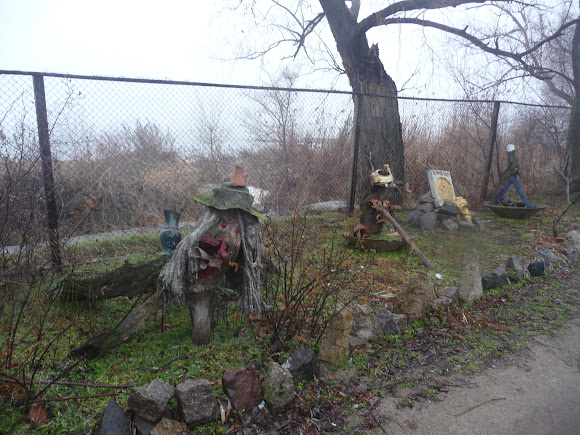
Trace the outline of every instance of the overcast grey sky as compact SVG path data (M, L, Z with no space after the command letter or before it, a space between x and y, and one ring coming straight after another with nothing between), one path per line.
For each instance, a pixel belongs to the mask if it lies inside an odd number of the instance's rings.
M239 15L223 13L221 2L205 2L186 0L166 0L162 2L147 0L101 0L97 2L82 0L0 0L0 69L78 74L183 80L203 82L260 85L268 82L268 73L275 74L280 56L270 56L265 64L259 60L251 61L219 60L232 58L237 41L244 35L244 20ZM398 84L404 83L413 69L421 50L421 43L414 43L413 31L409 29L403 38L399 36L388 44L381 44L381 55L389 72ZM301 85L314 88L329 87L336 81L333 72L310 76ZM342 79L335 85L341 89L349 89L346 80ZM378 38L385 32L376 32L369 39ZM307 72L310 66L303 65L300 72Z
M240 11L225 13L224 5L237 3L230 0L199 1L189 0L101 0L96 2L85 0L0 0L0 69L94 75L183 80L201 82L254 85L265 85L282 68L281 57L291 54L289 47L274 53L263 60L245 61L233 59L239 44L261 43L260 38L267 34L251 28L251 20ZM455 47L450 45L443 32L408 25L377 28L368 32L369 43L379 42L380 55L388 74L392 76L399 89L407 87L407 96L462 97L462 91L441 66L432 62L433 53L445 53L455 66L467 71L477 65L477 59L458 56ZM461 27L468 25L470 30L490 18L489 8L470 8L468 12L450 8L443 10L426 12L424 17ZM305 75L296 85L303 87L350 89L344 76L336 82L336 74L332 72L309 74L313 66L300 57L297 62L285 61ZM384 0L367 0L362 2L361 18L384 4ZM327 29L324 37L332 50L336 46ZM319 4L313 1L312 17L320 8ZM411 76L411 85L405 85Z
M80 0L0 0L0 68L5 69L95 75L119 76L215 82L255 82L253 70L259 68L258 62L253 66L235 62L216 61L211 58L218 57L224 31L235 33L235 27L218 16L212 2L173 0L156 1L114 0L102 0L95 2Z

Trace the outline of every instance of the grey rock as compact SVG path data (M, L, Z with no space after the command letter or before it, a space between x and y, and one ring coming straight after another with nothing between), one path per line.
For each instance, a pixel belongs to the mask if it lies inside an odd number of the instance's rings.
M578 253L580 252L580 231L578 230L574 230L565 234L565 238L564 245L567 249L574 250Z
M151 435L176 435L187 434L187 427L183 424L177 421L163 417L151 432Z
M261 384L257 376L245 368L240 369L230 370L225 372L222 378L222 386L224 391L230 399L234 409L241 411L246 410L258 405L262 402L262 391Z
M540 260L535 260L530 263L527 268L529 272L532 277L543 276L546 274L545 265L544 261Z
M426 213L432 212L434 209L433 203L421 203L418 209Z
M445 205L440 208L438 212L441 214L449 216L457 216L459 212L458 208L454 205L451 203L445 202Z
M294 384L292 376L288 370L273 361L269 366L266 376L262 384L264 400L273 408L278 408L283 407L290 403L294 398Z
M309 211L314 212L320 213L329 212L341 212L347 210L347 206L346 202L337 200L330 200L332 201L327 201L311 204L306 207Z
M536 253L544 262L548 262L552 264L561 262L562 260L559 256L553 253L553 252L546 248L541 248Z
M136 415L135 419L134 421L136 430L138 435L150 435L152 431L155 427L157 423L155 422L151 422Z
M406 325L406 316L399 314L394 314L388 310L382 309L378 311L375 317L382 330L386 334L396 334L400 332L400 328Z
M294 352L282 366L289 370L293 378L293 380L296 385L303 381L309 381L316 377L320 377L320 364L318 359L313 350L301 347Z
M433 307L437 307L449 305L452 305L453 303L452 299L450 297L443 295L439 296L438 296L433 303Z
M457 303L459 299L459 291L458 287L450 287L442 293L443 296L447 296L451 299L453 303Z
M412 224L414 227L419 228L419 219L424 213L424 212L418 209L410 213L408 217L408 222Z
M153 422L160 419L169 401L173 397L174 391L174 387L163 381L155 379L146 387L133 389L130 394L128 400L128 407L139 416L149 421Z
M433 204L434 202L434 200L430 193L425 195L420 198L420 204L426 204L424 203Z
M498 287L497 283L497 279L495 275L486 273L481 273L481 279L483 291L486 292L494 288Z
M430 213L425 213L421 216L418 218L419 224L419 228L422 230L426 231L430 231L434 230L437 222L437 214L433 212L428 212Z
M474 212L471 212L472 216L472 222L480 231L485 230L485 225L483 219L479 217L474 217Z
M449 232L455 233L459 231L459 226L457 223L450 219L445 219L440 224L443 229Z
M510 278L517 281L522 280L526 278L526 271L523 265L519 259L514 256L510 256L506 262L506 269Z
M379 339L383 334L381 328L374 315L368 311L368 307L363 304L356 304L352 307L353 319L352 326L349 339L349 343L353 343L354 347L359 346L371 340Z
M574 264L578 261L577 254L576 250L566 248L564 249L563 249L562 253L570 263Z
M130 417L121 409L114 399L111 399L107 404L100 422L95 432L98 435L130 435L132 434Z
M473 223L466 221L461 221L458 223L460 232L474 232L476 229L475 225Z
M480 298L483 293L482 279L481 279L479 267L479 257L477 251L473 249L467 263L462 271L459 292L459 300L464 303L473 301Z
M501 287L509 283L509 277L507 272L505 268L500 267L493 270L492 274L495 276L496 280L497 287Z
M212 386L208 380L199 378L201 379L191 379L177 385L175 389L176 396L181 410L182 417L186 424L190 427L210 422L215 420L218 409L218 404Z

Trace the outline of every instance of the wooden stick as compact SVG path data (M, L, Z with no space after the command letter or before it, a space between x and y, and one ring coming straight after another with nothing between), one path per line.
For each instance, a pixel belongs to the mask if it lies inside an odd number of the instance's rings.
M430 261L426 257L417 247L407 233L403 229L391 214L381 205L377 203L377 205L373 205L373 207L390 221L398 232L408 244L412 250L427 267L436 272L436 269Z

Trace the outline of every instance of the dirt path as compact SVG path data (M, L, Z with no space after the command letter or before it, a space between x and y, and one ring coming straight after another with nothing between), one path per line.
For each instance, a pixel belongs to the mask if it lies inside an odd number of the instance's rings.
M577 313L557 336L537 336L531 340L531 346L521 353L503 359L500 363L472 377L456 376L445 377L450 385L448 393L439 393L442 400L438 402L425 400L418 402L414 408L399 408L399 399L413 392L409 390L397 392L397 397L384 398L373 413L378 420L384 422L381 428L377 428L371 433L380 434L500 434L580 434L580 317Z

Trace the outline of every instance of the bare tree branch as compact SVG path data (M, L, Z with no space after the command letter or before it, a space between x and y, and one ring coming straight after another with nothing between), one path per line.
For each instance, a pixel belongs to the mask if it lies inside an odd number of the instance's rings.
M444 24L417 18L401 18L384 19L380 25L401 24L413 24L438 29L465 39L483 51L497 56L512 59L518 62L526 71L530 75L538 79L545 81L550 80L554 75L558 75L568 81L572 82L572 79L561 72L544 68L537 68L526 61L525 57L529 55L550 41L561 36L564 30L573 25L576 25L580 20L579 18L562 24L558 30L548 37L537 43L532 47L524 51L515 53L507 50L500 49L497 44L494 48L477 37L467 32L466 28L460 29L448 26Z
M425 10L440 9L450 7L455 7L467 4L480 4L485 3L489 0L404 0L392 4L383 9L372 14L359 22L354 31L355 37L363 34L372 28L383 25L386 18L398 13L419 10ZM497 0L501 2L507 2L510 0Z

